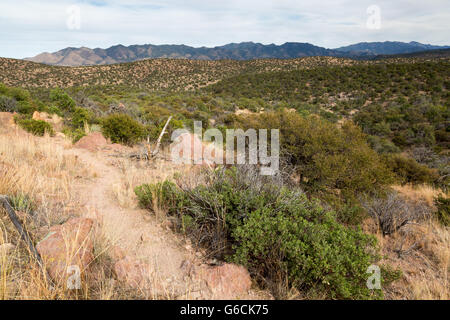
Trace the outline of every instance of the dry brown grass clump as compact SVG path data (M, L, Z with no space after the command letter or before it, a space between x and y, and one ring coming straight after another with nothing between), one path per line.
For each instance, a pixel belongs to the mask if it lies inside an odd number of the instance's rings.
M84 177L89 177L89 171L75 156L64 153L65 141L58 145L48 137L39 138L25 133L19 129L0 133L0 194L8 195L11 199L18 215L36 242L44 237L51 226L62 223L81 212L73 188L75 181ZM107 291L97 289L100 283L84 282L81 290L67 290L64 283L51 283L47 275L34 260L28 249L21 240L17 231L12 224L4 210L0 208L0 299L85 299L93 295L108 297ZM101 252L94 252L98 261L101 257ZM98 282L102 282L103 278L98 278Z
M402 270L403 275L401 279L393 283L387 294L387 298L392 299L415 299L422 300L435 299L448 300L450 297L450 291L448 278L450 251L450 230L433 220L429 220L421 223L408 225L403 228L398 232L388 237L384 237L378 236L382 248L382 252L386 257L385 261L391 265Z

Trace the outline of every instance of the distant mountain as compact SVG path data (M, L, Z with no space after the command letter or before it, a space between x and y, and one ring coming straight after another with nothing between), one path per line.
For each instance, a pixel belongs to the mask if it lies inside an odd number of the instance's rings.
M25 60L53 65L70 66L99 65L129 62L151 58L164 58L206 60L222 60L226 59L237 60L246 60L268 58L288 59L312 56L324 56L358 58L373 58L378 55L411 53L425 50L449 48L421 44L417 42L404 43L400 42L389 42L361 43L336 49L328 49L307 43L288 42L282 45L264 45L260 43L245 42L241 43L233 43L212 48L203 47L197 48L184 45L136 45L128 46L118 45L105 49L98 48L92 49L84 47L78 48L69 47L54 53L43 53L31 58L26 58Z
M374 60L380 60L388 58L412 58L433 59L446 58L450 58L450 48L448 49L436 49L432 50L422 51L411 53L400 54L390 55L379 55L375 57L374 56Z
M151 58L179 58L198 60L222 60L226 59L237 60L248 60L262 58L281 58L286 59L311 56L336 56L341 54L333 50L323 48L306 43L286 43L280 46L274 45L265 45L258 43L246 42L237 44L234 43L212 48L200 47L202 48L196 48L184 45L133 45L128 47L121 45L114 46L107 49L90 49L85 47L79 48L67 48L54 53L43 53L31 58L26 58L25 60L53 65L73 66L94 65L98 65L128 62Z
M401 42L395 42L387 41L385 42L364 42L342 47L335 49L335 50L340 52L345 53L356 56L366 56L389 55L407 54L411 53L427 51L439 49L445 49L450 48L450 46L437 46L426 44L422 44L418 42L411 42L407 43Z

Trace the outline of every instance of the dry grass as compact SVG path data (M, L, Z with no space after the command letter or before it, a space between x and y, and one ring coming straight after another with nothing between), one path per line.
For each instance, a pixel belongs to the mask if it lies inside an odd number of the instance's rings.
M35 202L40 209L40 217L45 219L45 223L49 226L61 221L62 210L68 211L69 203L73 202L72 186L77 177L88 176L88 172L74 156L64 155L62 146L50 142L49 137L39 138L17 131L0 136L0 165L7 174L3 177L3 181L0 185L0 193L9 195L20 194L26 195Z
M450 251L450 230L432 219L420 223L408 225L404 227L398 232L388 237L377 236L387 263L403 271L403 278L393 284L387 295L390 299L437 299L448 300L450 297L450 290L448 280L448 275Z
M65 141L58 145L48 137L39 138L25 133L20 130L12 130L6 133L0 134L0 193L13 197L26 195L35 210L35 215L33 219L28 219L26 214L18 213L29 230L38 239L44 236L50 226L63 222L80 211L73 191L73 187L76 180L90 175L90 171L83 166L76 156L64 154ZM36 264L32 260L30 254L4 211L0 209L0 246L4 244L12 245L14 249L7 252L0 252L0 299L85 299L94 295L107 298L112 296L108 293L111 288L104 284L106 278L98 277L94 281L84 282L81 290L66 290L65 283L59 282L50 286L45 272ZM94 244L96 249L96 261L101 261L102 245L98 239ZM97 263L97 268L103 269L101 265Z
M415 203L424 202L430 207L434 207L434 198L444 193L440 190L435 188L429 185L411 186L413 185L405 185L403 186L394 186L393 189L397 191L407 199Z

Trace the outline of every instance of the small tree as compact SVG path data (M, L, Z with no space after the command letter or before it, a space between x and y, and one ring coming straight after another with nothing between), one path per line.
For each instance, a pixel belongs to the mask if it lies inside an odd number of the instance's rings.
M91 118L91 116L90 112L86 109L77 107L73 113L72 118L72 126L75 128L83 128L85 122L89 122Z
M50 100L56 104L56 106L60 108L61 110L70 112L74 111L76 105L73 99L64 91L61 89L57 88L50 91Z
M132 145L138 142L145 134L145 130L143 126L138 122L132 118L128 115L124 114L114 114L104 118L101 122L103 135L108 138L110 138L113 143L119 143L128 145Z

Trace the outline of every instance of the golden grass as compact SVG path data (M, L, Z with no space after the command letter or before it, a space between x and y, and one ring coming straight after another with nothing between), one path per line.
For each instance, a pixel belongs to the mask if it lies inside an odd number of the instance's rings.
M434 208L434 198L440 195L445 194L439 189L437 189L432 186L428 185L413 186L411 185L405 185L403 186L393 186L393 189L398 192L409 200L415 203L421 202L425 202L429 206Z
M0 193L13 197L17 195L27 195L34 204L39 219L28 219L24 221L31 233L41 237L45 235L48 227L65 221L69 216L79 211L73 190L73 186L76 179L81 176L89 176L89 172L75 156L64 154L65 143L57 144L48 137L39 138L28 134L20 130L11 130L0 135ZM65 289L65 283L57 283L50 286L46 274L31 258L31 254L20 239L18 233L14 228L5 212L0 208L0 245L12 243L15 249L5 254L0 254L0 299L85 299L92 294L92 283L84 282L82 290L75 291ZM111 295L101 291L97 294L105 298ZM97 279L101 282L105 279Z
M398 283L394 285L396 292L389 297L393 299L416 299L420 300L435 299L449 300L450 296L450 290L448 280L448 275L450 251L450 229L441 225L433 219L429 220L403 227L400 231L389 237L378 237L382 252L387 257L386 262L402 270L403 274L403 278Z

